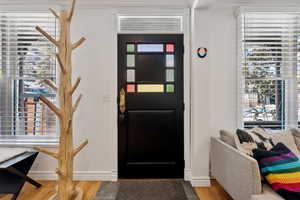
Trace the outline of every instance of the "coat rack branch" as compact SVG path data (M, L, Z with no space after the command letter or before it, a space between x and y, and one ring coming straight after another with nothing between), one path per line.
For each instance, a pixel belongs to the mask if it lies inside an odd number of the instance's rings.
M55 11L51 8L49 8L50 12L57 18L60 19L60 17L56 11Z
M47 79L42 81L55 91L57 92L58 89L56 85L50 80Z
M58 154L54 152L49 151L38 147L34 147L34 148L36 151L44 153L56 159L58 159Z
M57 168L56 167L55 173L59 175L59 176L63 176L62 172Z
M59 66L62 72L65 73L66 71L65 72L65 67L59 54L56 54L57 59L59 63Z
M73 156L74 158L77 154L78 153L88 144L88 140L86 140L81 144L77 147L77 148L73 150Z
M85 37L81 37L83 38L79 38L81 39L76 42L72 44L72 48L73 50L80 46L86 39Z
M71 88L70 92L71 96L75 91L79 85L81 81L81 77L78 77L73 87Z
M74 114L77 109L82 98L82 95L80 95L77 99L73 108L73 112Z
M40 96L39 99L49 107L58 117L61 117L61 112L59 108L58 108L50 101L45 97L44 96Z
M75 7L76 1L77 0L73 0L71 4L71 8L69 13L68 20L71 21L74 14Z
M37 25L36 30L46 37L49 41L53 43L54 45L59 46L59 42L54 39L54 38L41 28L38 26Z

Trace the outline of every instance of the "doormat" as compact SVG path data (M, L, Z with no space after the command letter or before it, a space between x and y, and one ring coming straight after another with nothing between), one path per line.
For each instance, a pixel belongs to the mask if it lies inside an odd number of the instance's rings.
M199 200L199 199L190 183L182 180L121 180L117 182L102 182L101 186L94 200Z

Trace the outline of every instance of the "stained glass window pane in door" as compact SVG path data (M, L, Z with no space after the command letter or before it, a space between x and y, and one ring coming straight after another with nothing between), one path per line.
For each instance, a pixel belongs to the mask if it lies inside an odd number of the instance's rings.
M175 52L174 51L174 44L167 44L166 47L166 52L171 53Z
M141 84L137 85L137 92L140 93L163 93L164 91L164 85L162 84Z
M135 67L135 55L128 54L127 57L127 67Z
M167 70L166 71L166 81L169 82L174 82L174 70L173 69L169 69Z
M154 53L157 52L164 52L164 45L162 44L138 44L137 47L137 52L150 52L148 53L152 52Z
M134 93L135 91L135 85L133 84L127 84L127 93Z
M135 70L127 70L127 82L135 82Z
M166 67L174 67L174 55L166 55Z
M174 87L175 89L174 84L167 84L166 87L166 92L170 93L174 93Z
M135 47L134 44L127 44L127 52L131 53L135 51Z

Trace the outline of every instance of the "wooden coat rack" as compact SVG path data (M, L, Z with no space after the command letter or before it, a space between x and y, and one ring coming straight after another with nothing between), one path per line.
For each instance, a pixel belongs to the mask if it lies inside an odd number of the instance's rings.
M58 88L51 80L44 80L45 85L46 84L59 94L59 108L55 105L44 96L40 96L40 100L48 106L58 117L60 124L60 135L58 152L51 152L41 148L36 147L33 149L46 154L58 160L58 167L56 170L58 177L58 182L57 193L49 199L56 200L81 200L83 196L82 190L74 185L73 178L73 165L74 157L88 144L88 140L84 141L81 145L74 149L73 144L73 116L80 102L82 95L79 96L73 106L72 96L79 85L81 80L80 76L72 86L72 51L81 45L85 40L84 36L78 41L74 43L71 43L70 28L71 23L74 12L76 0L71 0L71 7L69 11L63 10L59 14L50 8L51 13L57 18L60 24L60 39L56 40L49 34L39 27L36 27L37 32L38 31L57 47L58 51L56 55L60 68L60 83Z

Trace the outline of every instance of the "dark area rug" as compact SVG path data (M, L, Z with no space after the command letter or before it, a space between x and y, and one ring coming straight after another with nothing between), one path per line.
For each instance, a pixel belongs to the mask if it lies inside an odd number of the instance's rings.
M199 200L195 192L190 183L182 180L125 180L121 180L117 182L102 182L101 186L99 190L96 195L95 200Z

